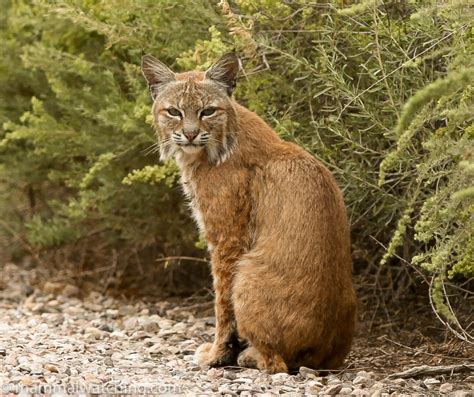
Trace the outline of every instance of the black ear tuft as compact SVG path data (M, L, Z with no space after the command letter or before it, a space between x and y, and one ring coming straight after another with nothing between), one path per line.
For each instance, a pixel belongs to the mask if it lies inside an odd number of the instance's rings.
M239 59L236 54L232 52L224 55L213 65L207 70L205 75L207 79L210 79L216 82L224 88L229 96L230 96L235 88L236 84L236 79L240 68L240 64Z
M150 55L145 55L142 59L141 66L142 72L148 84L152 98L155 99L159 89L165 84L175 80L175 74L164 64L160 61L154 57Z

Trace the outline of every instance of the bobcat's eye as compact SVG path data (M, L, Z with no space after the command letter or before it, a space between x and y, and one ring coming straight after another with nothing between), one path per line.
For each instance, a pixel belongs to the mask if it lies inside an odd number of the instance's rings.
M175 117L181 117L181 112L177 109L173 107L171 107L167 109L168 114Z
M206 108L201 111L200 114L201 117L206 117L210 116L214 114L216 110L216 108L212 107L208 107L210 108Z

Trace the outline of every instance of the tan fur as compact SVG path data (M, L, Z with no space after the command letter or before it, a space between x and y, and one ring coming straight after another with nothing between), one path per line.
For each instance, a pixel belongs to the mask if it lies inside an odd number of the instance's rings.
M356 299L352 284L349 227L342 195L329 171L317 160L298 146L284 141L257 115L236 103L228 94L232 90L231 81L237 72L228 57L223 64L220 60L208 74L197 72L178 74L157 92L153 109L161 142L167 142L173 132L180 131L190 116L198 130L208 131L215 140L207 143L202 150L189 153L178 147L168 148L166 156L174 156L181 170L182 183L197 222L210 246L215 295L216 329L215 343L202 345L195 354L199 363L213 365L234 364L239 345L237 336L251 345L239 355L239 364L279 372L303 365L314 368L332 369L341 365L350 348L355 325ZM219 108L215 116L205 120L193 116L210 103ZM184 118L170 120L165 113L168 106L183 108ZM150 70L144 64L144 73L151 85ZM226 79L220 79L227 72Z

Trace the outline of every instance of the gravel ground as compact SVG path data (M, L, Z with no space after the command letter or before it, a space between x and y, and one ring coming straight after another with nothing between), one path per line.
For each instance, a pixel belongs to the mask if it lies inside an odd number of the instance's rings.
M139 301L131 303L94 293L82 298L76 286L48 282L41 291L24 284L23 272L11 263L3 268L3 282L0 286L0 393L70 393L145 394L210 393L231 395L278 394L310 394L372 396L409 394L413 395L442 394L461 396L474 395L474 375L467 373L453 381L445 377L427 377L415 379L387 379L385 375L365 370L359 371L347 369L337 374L322 377L315 371L302 367L297 375L280 374L270 375L254 370L238 368L203 368L193 363L193 353L202 342L212 340L215 320L211 317L200 317L188 310L166 301L149 303Z

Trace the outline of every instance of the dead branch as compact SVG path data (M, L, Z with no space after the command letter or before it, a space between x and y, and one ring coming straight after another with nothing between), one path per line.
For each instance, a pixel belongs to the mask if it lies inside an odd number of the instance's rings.
M412 368L405 371L400 372L389 375L387 379L405 378L409 378L427 375L452 374L462 372L474 372L474 364L466 364L451 365L445 366L429 366L425 365Z

